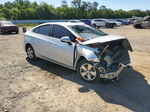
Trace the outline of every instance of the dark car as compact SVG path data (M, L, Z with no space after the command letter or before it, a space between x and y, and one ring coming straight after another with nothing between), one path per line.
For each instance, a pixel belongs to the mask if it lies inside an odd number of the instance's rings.
M13 24L12 22L8 21L0 21L0 33L2 33L2 34L15 32L17 35L19 33L19 29L18 26Z
M81 19L80 21L88 25L91 25L91 20L87 19Z

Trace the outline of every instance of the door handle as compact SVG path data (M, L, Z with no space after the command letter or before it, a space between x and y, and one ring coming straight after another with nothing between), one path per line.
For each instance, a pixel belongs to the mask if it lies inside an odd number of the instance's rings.
M53 42L49 42L49 44L54 45L56 44Z
M49 44L54 44L51 42L49 42Z

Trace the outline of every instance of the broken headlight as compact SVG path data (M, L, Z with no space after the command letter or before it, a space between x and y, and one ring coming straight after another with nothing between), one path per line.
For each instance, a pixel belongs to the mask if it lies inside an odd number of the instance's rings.
M98 52L94 51L96 52L94 52L95 54L98 58L99 60L100 58L100 54L102 53Z

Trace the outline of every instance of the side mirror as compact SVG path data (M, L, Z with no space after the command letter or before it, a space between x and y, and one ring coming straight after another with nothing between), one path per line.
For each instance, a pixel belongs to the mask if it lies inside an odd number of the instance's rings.
M62 42L66 43L71 44L72 41L71 40L69 36L64 36L66 37L63 37L59 40Z

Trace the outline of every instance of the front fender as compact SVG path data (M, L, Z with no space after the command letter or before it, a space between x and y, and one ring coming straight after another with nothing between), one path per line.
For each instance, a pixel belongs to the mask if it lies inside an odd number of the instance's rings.
M76 52L76 57L75 66L76 66L80 58L80 57L84 57L87 61L98 62L100 62L99 59L94 52L97 52L97 50L93 48L83 45L79 45L81 44L77 45Z

